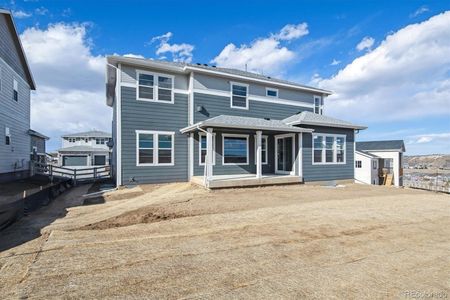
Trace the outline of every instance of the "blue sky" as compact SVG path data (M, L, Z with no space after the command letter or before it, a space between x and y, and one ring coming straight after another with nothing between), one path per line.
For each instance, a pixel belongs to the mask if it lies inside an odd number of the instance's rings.
M189 1L4 1L0 1L0 6L13 11L39 89L32 96L32 127L53 137L49 142L50 151L60 146L59 136L69 131L80 131L94 129L110 130L111 111L104 103L104 56L111 54L131 54L151 58L178 59L241 68L247 63L250 70L333 90L336 94L326 100L326 114L370 126L358 135L358 140L385 139L405 139L408 154L450 153L450 17L450 2L446 1L232 1L225 2Z

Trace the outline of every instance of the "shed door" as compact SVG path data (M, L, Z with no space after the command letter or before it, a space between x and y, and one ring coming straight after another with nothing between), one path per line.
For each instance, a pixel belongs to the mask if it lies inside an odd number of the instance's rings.
M94 165L98 166L105 165L106 165L106 156L104 155L98 155L94 156Z
M87 164L87 157L85 156L64 156L63 159L63 166L86 166Z

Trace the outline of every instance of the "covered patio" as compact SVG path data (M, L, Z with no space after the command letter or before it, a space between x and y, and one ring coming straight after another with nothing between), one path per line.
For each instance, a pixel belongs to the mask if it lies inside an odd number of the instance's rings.
M190 181L210 189L219 188L300 183L303 181L302 174L301 145L303 132L310 133L314 130L288 125L279 120L275 120L235 116L222 115L205 120L182 129L182 133L189 134L190 164ZM200 157L197 164L196 156Z

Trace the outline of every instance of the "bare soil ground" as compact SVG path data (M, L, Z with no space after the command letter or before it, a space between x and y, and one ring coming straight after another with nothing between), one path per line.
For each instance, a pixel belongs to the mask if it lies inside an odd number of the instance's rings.
M111 192L105 196L102 204L85 206L80 196L88 190L88 186L74 189L48 207L10 227L0 234L0 294L5 298L243 298L271 299L278 298L320 298L371 299L406 298L408 292L443 293L450 298L450 196L423 191L376 186L348 185L342 189L299 185L242 189L219 190L210 192L186 183L175 184L143 186Z

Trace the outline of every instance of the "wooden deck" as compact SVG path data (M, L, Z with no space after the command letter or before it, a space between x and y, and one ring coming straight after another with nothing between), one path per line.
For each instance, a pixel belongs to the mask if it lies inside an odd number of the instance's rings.
M212 179L209 184L210 189L226 188L245 187L255 186L274 185L287 184L302 183L302 178L298 176L290 175L269 174L265 174L260 178L258 179L255 174L241 174L239 175L215 175ZM194 176L191 180L192 183L202 186L205 186L203 176Z

